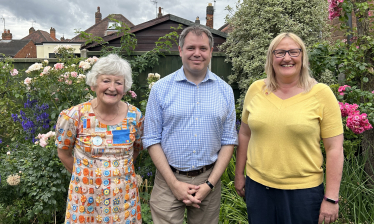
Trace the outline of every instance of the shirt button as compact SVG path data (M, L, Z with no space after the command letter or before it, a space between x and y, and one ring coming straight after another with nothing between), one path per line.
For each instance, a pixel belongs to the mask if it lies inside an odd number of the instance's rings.
M195 168L195 166L192 166L192 168Z
M196 153L195 149L193 152L194 153Z
M198 120L198 118L195 119Z
M199 104L199 102L196 103Z

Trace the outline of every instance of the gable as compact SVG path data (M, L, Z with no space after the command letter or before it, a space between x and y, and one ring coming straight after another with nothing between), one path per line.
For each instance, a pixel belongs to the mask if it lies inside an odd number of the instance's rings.
M7 55L5 56L13 57L21 50L30 42L33 42L30 40L13 40L9 42L0 41L0 53Z
M93 36L103 37L112 33L112 31L110 32L107 31L109 22L111 22L110 18L112 17L113 18L119 21L124 23L131 28L132 27L134 27L134 23L133 25L127 18L120 14L113 14L106 17L98 23L85 30L84 32L88 33L93 34ZM79 34L70 40L72 41L70 42L85 42L85 40L79 37L81 35Z
M31 40L35 43L50 42L58 41L58 40L53 39L48 32L40 30L38 30L21 39L22 40Z
M147 51L152 50L155 46L155 42L161 37L173 31L175 31L169 27L177 28L181 23L183 29L187 27L196 24L188 20L169 14L164 16L154 19L138 25L131 28L131 32L136 35L137 41L137 45L134 51ZM217 46L221 44L226 41L226 34L217 30L206 27L211 31L214 38L214 51L218 51ZM108 36L104 37L104 40L108 42L108 46L120 47L120 39L122 35L113 34ZM100 51L102 47L94 43L81 47L91 51ZM178 46L173 44L171 51L178 51ZM179 35L183 30L177 30Z

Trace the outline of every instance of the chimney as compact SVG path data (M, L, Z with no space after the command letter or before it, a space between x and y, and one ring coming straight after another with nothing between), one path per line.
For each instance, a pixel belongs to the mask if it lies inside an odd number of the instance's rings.
M197 15L195 22L195 24L200 24L200 21L198 16Z
M32 26L29 30L29 34L33 34L31 33L35 32L35 30Z
M100 7L97 7L97 12L95 14L95 24L99 23L102 19L102 14L100 12Z
M162 17L162 14L161 9L163 8L159 7L159 9L158 18Z
M209 28L213 28L213 17L214 9L212 5L212 3L209 3L207 7L206 20L206 26L211 27Z
M60 38L61 41L65 41L65 38L63 37Z
M12 33L11 35L10 30L8 30L4 29L4 33L2 33L2 40L12 40Z
M56 32L55 29L51 27L50 31L50 35L53 40L56 40L56 34L55 36Z

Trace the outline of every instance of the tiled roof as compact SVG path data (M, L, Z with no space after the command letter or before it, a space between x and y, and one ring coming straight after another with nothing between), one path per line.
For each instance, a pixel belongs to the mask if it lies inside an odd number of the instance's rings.
M137 25L132 27L131 28L130 33L135 33L142 30L170 20L186 26L190 26L195 25L195 23L191 21L182 18L171 14L167 14L167 15L162 16ZM202 25L200 25L211 31L211 33L224 38L227 38L227 34L218 30ZM124 34L117 35L111 34L104 37L104 41L108 42L112 40L121 38ZM99 44L95 43L90 43L92 44L84 45L80 48L82 49L87 48L91 48Z
M34 43L51 42L57 42L60 40L54 39L52 38L48 32L40 30L38 30L34 32L23 38L21 39L24 40L33 40L34 42Z
M32 40L11 40L10 42L6 41L1 41L0 39L0 53L4 54L7 56L13 57L31 41Z
M93 36L96 36L103 37L109 34L106 33L108 26L108 22L112 21L109 19L111 18L115 19L124 23L130 27L134 27L134 24L130 22L127 18L120 14L111 14L103 19L98 23L85 30L84 32L93 34ZM85 40L80 38L78 33L78 35L71 39L71 42L85 42Z
M232 32L233 28L229 23L224 24L222 27L221 26L218 30L220 31L228 34L228 33Z

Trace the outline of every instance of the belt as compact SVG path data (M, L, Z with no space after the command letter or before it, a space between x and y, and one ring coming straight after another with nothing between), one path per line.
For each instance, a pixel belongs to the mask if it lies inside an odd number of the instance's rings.
M198 170L186 171L180 171L175 168L171 166L170 167L172 171L179 174L186 175L188 177L194 177L199 175L203 173L207 170L208 170L214 166L215 164L215 162L209 165L207 165Z

